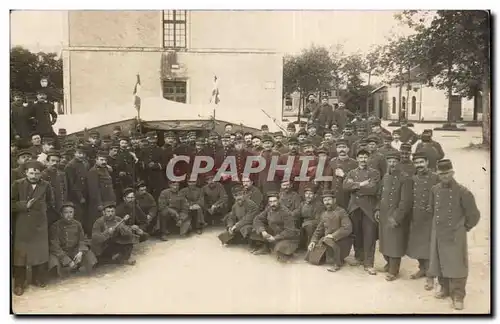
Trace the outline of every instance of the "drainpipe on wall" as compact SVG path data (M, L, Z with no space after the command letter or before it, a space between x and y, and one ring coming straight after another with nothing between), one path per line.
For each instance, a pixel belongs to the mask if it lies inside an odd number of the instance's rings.
M420 85L420 90L419 107L419 121L423 120L422 119L422 98L423 86L421 82Z

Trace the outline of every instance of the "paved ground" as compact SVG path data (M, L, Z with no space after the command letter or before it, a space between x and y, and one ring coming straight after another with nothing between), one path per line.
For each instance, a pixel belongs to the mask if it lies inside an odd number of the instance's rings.
M163 242L152 241L140 247L135 256L139 263L133 267L114 267L101 269L95 278L75 277L54 284L45 289L30 288L22 297L14 297L13 308L16 313L105 314L154 314L177 313L185 314L286 313L453 313L448 300L435 300L432 293L423 289L423 281L408 280L409 274L416 270L416 262L406 258L402 261L401 280L386 283L382 275L368 276L359 268L346 267L336 274L327 272L325 267L317 267L306 264L298 257L292 264L280 265L270 256L253 256L246 249L238 247L228 248L221 247L216 237L217 231L211 231L200 236ZM469 151L461 149L471 142L480 142L480 128L470 128L468 132L436 132L435 137L442 143L448 157L452 159L457 171L457 180L473 190L483 217L478 226L469 233L470 271L464 313L486 313L490 311L490 260L489 237L490 224L489 193L489 153L482 151ZM376 266L383 267L382 257L378 253ZM420 131L433 125L417 125L416 129Z

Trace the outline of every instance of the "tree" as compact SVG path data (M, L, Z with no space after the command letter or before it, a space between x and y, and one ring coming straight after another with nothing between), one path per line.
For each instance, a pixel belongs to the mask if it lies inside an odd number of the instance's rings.
M380 64L383 52L383 47L379 45L372 48L369 53L365 56L363 65L365 69L364 73L365 72L368 76L367 87L371 87L371 77L380 75L382 71ZM368 95L366 99L366 110L367 116L369 113L369 103L370 95Z
M365 85L362 75L367 69L364 58L358 53L347 56L343 59L343 63L340 69L345 88L342 92L343 101L351 110L360 111L365 104L370 93L370 87Z
M57 53L33 53L26 49L18 46L11 49L10 54L10 85L11 91L17 91L22 93L29 97L33 96L41 88L40 81L43 78L47 78L50 83L47 90L48 96L51 100L58 101L62 100L63 96L63 74L62 59L57 57Z

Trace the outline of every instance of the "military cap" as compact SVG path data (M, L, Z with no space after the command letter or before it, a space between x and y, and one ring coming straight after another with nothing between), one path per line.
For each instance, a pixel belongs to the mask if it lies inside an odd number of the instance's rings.
M50 137L43 137L42 142L42 143L47 144L54 144L55 141L54 138Z
M127 136L120 136L119 140L121 141L125 141L129 142L130 140L131 139Z
M55 156L60 158L61 156L61 155L60 151L56 150L52 150L50 151L45 155L47 155L47 159L51 156Z
M283 132L281 131L278 131L274 132L273 136L284 136Z
M115 142L114 142L110 145L109 149L118 149L120 148L119 144L118 144Z
M96 130L91 130L89 133L90 136L100 136L100 133Z
M316 150L316 154L328 154L328 150L323 146L321 146Z
M300 121L299 124L299 126L306 127L307 126L307 122L305 121Z
M393 134L397 134L401 135L401 130L399 129L395 129L397 130L393 130L392 134L395 135Z
M32 151L31 153L29 150L21 150L19 151L18 152L16 156L18 158L24 155L28 155L32 157L33 157Z
M122 131L122 130L121 126L117 125L113 127L113 131Z
M357 152L356 157L357 157L361 155L365 155L370 156L370 154L367 150L363 149L361 149Z
M312 142L309 138L307 138L302 142L302 146L314 146Z
M306 135L308 135L307 131L303 130L300 130L297 134L297 136L304 135L308 136Z
M229 133L225 133L222 137L223 140L230 140L231 139L231 135Z
M366 143L370 143L374 142L378 144L379 143L379 139L378 137L374 135L371 135L366 138Z
M106 134L102 136L102 139L105 140L112 140L111 136L112 135Z
M96 157L103 157L107 158L109 156L109 152L101 150L100 150L96 153Z
M262 142L274 142L273 138L272 137L268 135L264 135L263 137L262 135Z
M251 135L253 136L254 135L250 132L246 132L242 135L244 136Z
M201 137L197 137L195 141L195 143L202 144L206 143L205 142L205 138Z
M325 134L333 134L333 131L330 129L324 129L323 133L323 137Z
M235 141L238 142L244 142L244 138L240 135L238 135L235 137Z
M136 191L132 188L127 188L123 190L123 195L124 197L130 194L130 193L134 193Z
M287 128L288 129L294 129L295 130L296 129L296 125L293 123L288 123Z
M36 160L31 160L27 162L26 162L24 166L25 166L25 170L27 170L31 168L41 170L43 169L43 167L42 163L41 163Z
M432 130L424 130L421 135L422 138L431 138L432 136Z
M267 193L267 198L275 197L279 198L279 192L275 191L270 191L268 192Z
M243 132L240 130L238 130L234 132L234 135L237 136L243 136Z
M23 93L21 91L15 90L13 91L12 92L12 96L15 97L15 96L22 97Z
M394 151L389 152L385 157L387 161L389 159L394 159L401 160L401 156L400 152Z
M400 147L400 151L403 152L411 152L411 145L407 143L402 143Z
M418 159L423 159L428 160L428 159L427 155L423 152L422 151L418 151L413 154L412 158L414 161Z
M298 144L298 140L296 136L291 136L288 140L288 144Z
M65 156L68 157L72 157L75 153L75 149L71 148L67 149L63 152L64 157Z
M453 166L451 160L447 159L442 159L437 162L437 173L446 173L452 171L453 171Z
M261 139L261 136L257 134L256 134L252 136L252 139L259 138L257 139Z
M239 195L244 194L244 190L242 186L241 185L237 185L233 187L231 191L232 191L233 196L235 196Z
M317 129L317 125L313 123L312 123L308 125L308 129L315 128L313 129Z
M59 128L58 131L58 135L61 136L66 136L67 134L67 130L64 128Z
M60 210L61 211L66 207L70 207L74 209L75 209L75 207L74 203L70 201L67 201L65 202L61 205Z
M116 208L116 203L113 201L108 201L110 202L106 202L102 203L102 206L103 210L109 208Z
M422 133L424 134L424 133L432 135L433 134L433 130L431 129L424 129Z
M348 147L349 147L349 142L345 139L341 139L343 138L339 139L336 142L336 146L344 145Z
M268 125L264 124L265 125L261 125L261 130L265 129L269 129Z
M308 192L313 192L314 194L314 189L312 185L309 184L305 185L305 186L303 190L304 193L310 191Z
M384 134L383 137L384 141L392 141L393 139L392 135L388 134Z
M165 133L165 137L174 138L176 137L175 133L172 131L168 131L166 132Z
M37 131L34 131L30 133L30 137L32 138L32 137L37 135L40 136L41 136L41 133Z
M377 118L372 120L371 119L370 124L373 126L381 126L381 120Z
M335 192L331 190L325 190L324 192L323 190L322 197L323 198L330 197L335 198Z

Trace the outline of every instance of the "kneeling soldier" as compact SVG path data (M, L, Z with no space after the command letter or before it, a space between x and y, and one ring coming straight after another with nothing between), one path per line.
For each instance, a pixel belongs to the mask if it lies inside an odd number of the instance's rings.
M131 265L136 264L135 260L130 260L131 254L133 249L133 245L139 242L139 238L130 227L124 223L131 217L127 215L122 219L116 215L116 206L114 202L107 202L103 204L103 216L97 219L93 226L92 237L92 249L98 258L98 263L103 263L110 262Z
M254 231L251 236L251 240L262 246L259 249L253 252L256 255L269 253L270 247L274 247L279 262L284 262L291 258L298 247L300 234L295 227L295 223L290 211L285 207L280 205L279 198L279 193L275 192L268 192L268 205L265 210L255 217L253 224Z
M191 227L196 230L197 234L202 234L204 228L207 224L204 219L204 196L203 192L201 188L197 186L197 179L192 179L188 174L187 178L188 180L188 186L180 190L180 194L187 200L188 206L188 212L190 215L192 220Z
M348 214L344 209L336 205L335 197L333 191L326 191L323 195L323 200L326 210L321 214L319 223L312 236L311 242L308 247L308 251L307 261L317 265L321 263L326 253L326 263L334 265L327 271L334 272L339 270L343 264L345 259L349 254L352 244L352 224Z
M172 181L169 186L170 188L163 190L160 194L158 204L160 219L160 224L161 238L163 241L167 241L167 233L168 235L167 227L169 220L175 221L175 225L179 228L181 236L185 236L188 234L191 224L191 219L188 212L188 203L186 199L179 191L179 182L175 181Z
M89 275L97 262L96 257L89 247L90 243L85 236L81 223L74 219L75 205L70 202L62 203L61 210L62 218L53 223L50 228L50 242L49 249L50 253L49 262L49 271L55 268L58 276L66 274L83 268Z
M234 186L232 192L235 202L232 207L231 212L226 215L225 220L226 231L222 233L218 236L221 241L224 245L242 243L246 243L252 231L252 226L254 218L259 212L259 208L245 193L242 187L238 186Z

